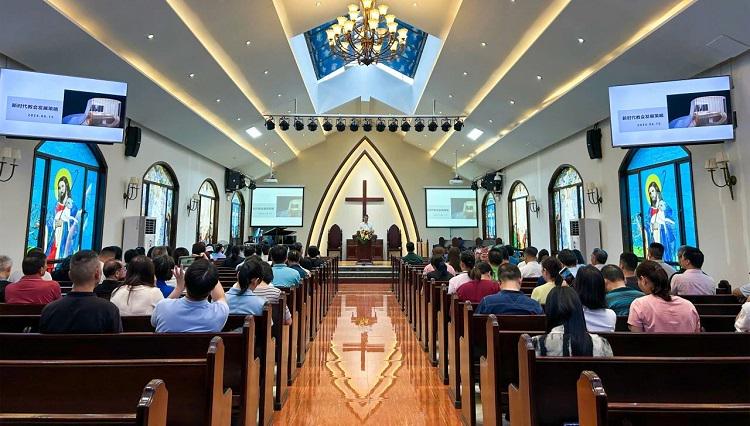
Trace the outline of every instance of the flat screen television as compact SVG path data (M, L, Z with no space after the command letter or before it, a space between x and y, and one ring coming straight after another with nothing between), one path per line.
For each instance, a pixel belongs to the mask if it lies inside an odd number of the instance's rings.
M10 137L103 143L122 143L124 138L127 89L127 83L40 73L8 69L0 69L0 134Z
M426 208L426 226L429 228L474 228L478 227L477 193L470 188L457 188L425 188Z
M277 187L258 187L251 192L251 226L256 227L303 227L304 198L304 187Z
M609 87L612 146L623 148L666 145L682 145L718 142L735 139L734 131L733 112L731 102L731 80L729 76L721 76L684 80Z

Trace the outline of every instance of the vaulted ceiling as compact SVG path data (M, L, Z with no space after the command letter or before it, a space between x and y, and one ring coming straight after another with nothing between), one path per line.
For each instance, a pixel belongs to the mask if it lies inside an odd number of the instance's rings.
M419 63L426 72L424 89L416 95L415 114L431 114L435 104L439 113L468 115L464 132L401 133L402 140L423 149L440 162L453 166L457 151L461 174L469 177L513 163L607 117L607 89L610 85L688 77L750 49L750 1L738 0L388 0L392 13L440 40L434 63ZM38 71L124 81L129 84L128 114L132 119L221 164L257 177L267 172L271 161L277 164L289 161L314 144L327 142L325 132L265 131L262 114L298 111L302 113L316 112L310 90L306 85L292 47L292 38L343 13L351 0L4 0L0 6L0 52ZM356 98L325 112L388 114L399 108L375 94L369 99ZM465 136L475 127L484 133L475 142ZM263 132L256 140L244 131L253 125Z

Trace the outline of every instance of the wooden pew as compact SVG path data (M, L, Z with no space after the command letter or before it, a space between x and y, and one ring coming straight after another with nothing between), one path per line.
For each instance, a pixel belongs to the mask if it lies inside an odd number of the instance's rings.
M742 304L697 304L693 306L695 306L700 316L709 315L738 315L742 307Z
M223 389L224 346L221 337L213 337L203 358L123 360L0 360L0 412L32 413L39 409L41 403L49 413L69 413L74 414L99 413L130 414L136 397L154 376L168 383L170 396L168 403L167 422L170 426L195 425L225 426L230 423L232 393Z
M274 410L278 411L281 410L288 396L288 379L289 347L288 343L289 341L290 325L284 325L284 307L286 304L286 294L282 291L279 301L271 304L272 308L272 335L276 343L275 348L274 362L275 368L274 393Z
M431 280L428 284L425 290L426 296L426 334L425 332L426 345L430 362L434 366L438 366L438 347L446 343L447 337L438 342L440 332L438 330L440 310L440 290L443 286L447 286L447 282Z
M461 394L461 373L460 369L461 363L460 350L461 338L464 332L463 319L464 302L459 301L453 294L450 300L450 304L448 330L448 348L449 394L454 404L455 408L461 408L462 401Z
M750 403L718 403L714 402L702 403L662 402L654 403L644 394L639 402L630 401L624 402L611 401L607 394L602 381L594 371L583 371L577 383L578 412L579 424L583 426L601 426L631 424L643 426L680 425L707 425L711 424L724 425L745 425L750 424ZM704 386L712 386L711 380L707 380Z
M301 317L300 313L297 308L297 297L301 292L299 288L284 288L283 290L287 296L286 300L287 306L292 316L292 323L289 327L288 340L286 344L288 347L288 361L286 361L287 375L287 384L291 386L297 375L297 358L298 354L297 349L298 339L300 332L300 324L305 321Z
M519 383L509 385L509 394L511 425L559 425L566 422L575 422L577 418L575 392L575 386L581 372L585 370L593 370L607 383L611 397L620 402L641 402L646 392L651 403L718 403L741 404L750 403L750 394L746 390L750 381L750 356L705 357L701 356L688 357L648 356L628 356L617 344L613 345L614 357L606 358L582 357L537 357L529 335L522 335L518 343ZM650 343L669 342L665 334L654 335ZM649 350L648 344L633 340L640 351ZM621 333L632 340L649 334ZM697 352L706 347L705 343L699 341L695 348ZM660 352L669 350L669 345L665 343ZM674 341L682 339L688 334L680 334ZM609 339L616 340L612 334L604 335Z
M449 336L448 332L449 322L450 298L447 293L448 289L448 285L442 285L439 290L439 308L437 320L437 338L439 342L438 353L438 373L444 385L449 385L449 366L448 362Z
M0 315L40 315L42 310L46 305L32 304L14 304L0 303Z
M679 296L690 301L694 304L743 304L746 298L740 299L733 295L729 294L730 295L687 295Z
M90 424L99 425L103 424L121 426L167 426L168 391L163 381L158 379L153 379L144 387L133 414L113 414L94 412L94 406L91 412L81 414L59 413L51 413L46 411L43 403L35 411L27 413L15 412L0 412L0 424L7 425L40 425L73 426ZM14 409L3 403L3 410ZM33 394L30 398L34 398Z

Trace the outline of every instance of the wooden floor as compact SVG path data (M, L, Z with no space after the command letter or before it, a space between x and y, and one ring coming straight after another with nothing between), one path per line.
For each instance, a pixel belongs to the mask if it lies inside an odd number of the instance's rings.
M274 423L280 425L351 425L362 424L385 425L460 425L458 413L449 400L447 389L439 380L436 369L429 364L426 354L418 345L414 334L387 285L377 284L341 285L317 338L313 343L298 377L290 390L290 396L282 411L275 414Z

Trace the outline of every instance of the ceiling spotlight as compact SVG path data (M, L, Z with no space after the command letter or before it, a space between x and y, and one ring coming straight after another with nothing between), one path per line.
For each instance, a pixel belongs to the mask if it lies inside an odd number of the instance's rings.
M368 118L369 119L365 119L362 126L363 131L368 132L370 132L372 129L372 123L370 119Z
M290 125L288 119L285 117L281 117L279 124L279 126L282 131L286 131L289 130Z
M187 76L192 79L195 78L195 74L193 73L191 73Z
M388 128L390 132L395 132L399 129L398 120L394 118L389 123Z
M310 130L308 131L314 132L317 130L318 126L318 124L315 118L311 118L308 123L307 128Z
M267 130L274 130L275 126L275 124L273 120L273 117L270 117L266 120L265 125Z
M577 40L577 41L579 44L583 44L585 41L585 39L584 38L580 38L580 36Z
M345 131L346 127L345 121L341 118L339 118L338 120L337 118L336 129L338 132L342 132Z
M441 129L445 132L448 132L451 128L452 127L450 119L444 119L441 125Z
M355 132L359 130L359 124L358 120L353 118L350 122L350 126L349 127L350 131Z
M511 99L510 101L509 99L509 104L513 105L517 102L515 100Z
M433 118L429 123L428 125L428 129L430 132L434 132L437 130L438 126L436 119Z
M382 119L378 119L376 126L376 130L379 132L383 132L385 130L386 126L383 120Z
M414 128L417 132L421 132L424 130L425 126L423 121L421 120L423 119L417 119L417 122L415 123Z
M331 122L330 122L328 118L326 118L323 123L322 127L324 131L328 132L332 131L333 126Z
M300 131L304 130L304 123L299 118L295 118L294 126L295 130Z
M152 40L154 39L155 35L153 34L148 34L147 37L147 39Z
M411 129L411 125L407 119L404 119L401 125L401 129L403 132L407 132Z
M461 131L463 127L464 124L462 120L458 118L457 118L453 126L454 130L457 131Z

